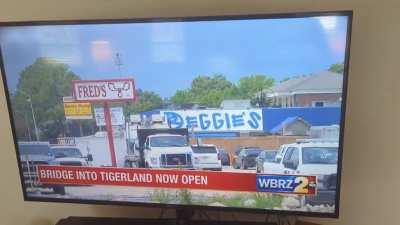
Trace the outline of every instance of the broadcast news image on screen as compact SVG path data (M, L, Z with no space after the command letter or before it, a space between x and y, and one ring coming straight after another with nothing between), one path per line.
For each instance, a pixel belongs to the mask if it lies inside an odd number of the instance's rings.
M22 185L26 200L95 203L192 205L224 208L335 214L337 209L340 170L342 111L345 103L346 55L349 17L345 15L305 16L304 17L228 19L189 21L141 21L81 24L25 24L0 26L0 40L3 68L3 74L15 140Z

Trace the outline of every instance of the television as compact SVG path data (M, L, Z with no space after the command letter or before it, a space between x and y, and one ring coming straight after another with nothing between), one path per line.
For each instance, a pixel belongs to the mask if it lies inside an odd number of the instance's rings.
M340 184L352 14L351 10L326 12L308 12L258 15L232 15L200 17L57 21L1 22L0 27L1 70L12 130L24 199L30 201L170 207L184 209L197 209L327 217L339 217Z

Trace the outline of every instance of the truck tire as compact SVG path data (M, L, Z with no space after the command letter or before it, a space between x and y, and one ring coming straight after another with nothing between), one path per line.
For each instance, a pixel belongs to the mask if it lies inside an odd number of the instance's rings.
M53 189L54 193L62 195L65 195L66 194L65 189L65 187L63 186L54 186Z

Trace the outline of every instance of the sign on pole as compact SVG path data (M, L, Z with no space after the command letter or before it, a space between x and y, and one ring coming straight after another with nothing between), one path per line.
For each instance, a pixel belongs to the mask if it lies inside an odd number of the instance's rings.
M72 82L73 88L73 94L76 101L104 102L126 101L130 101L134 100L136 96L135 92L134 79L115 79L113 80L76 80Z
M89 103L64 103L64 110L66 119L92 119L92 111L91 104Z
M109 103L112 102L135 101L136 95L135 88L133 79L113 79L111 80L78 80L72 81L73 94L75 101L80 102L87 102L102 103L104 108L103 109L103 115L105 123L109 145L112 166L117 167L112 127L112 116L110 110Z
M123 108L121 107L112 107L110 108L111 120L111 124L114 126L120 125L124 125L125 123L125 118L123 112ZM97 126L104 126L106 125L105 121L104 110L102 107L96 107L95 109L94 107L94 112Z
M91 119L93 118L92 113L92 108L90 103L88 102L74 102L74 99L70 96L65 96L67 97L63 97L64 114L65 114L66 119L70 120L75 119Z

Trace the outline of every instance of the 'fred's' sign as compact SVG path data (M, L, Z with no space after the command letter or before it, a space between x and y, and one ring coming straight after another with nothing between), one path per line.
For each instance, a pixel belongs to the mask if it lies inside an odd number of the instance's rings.
M76 101L126 101L135 99L135 94L134 79L115 79L113 80L77 80L72 82L73 88L73 94Z

